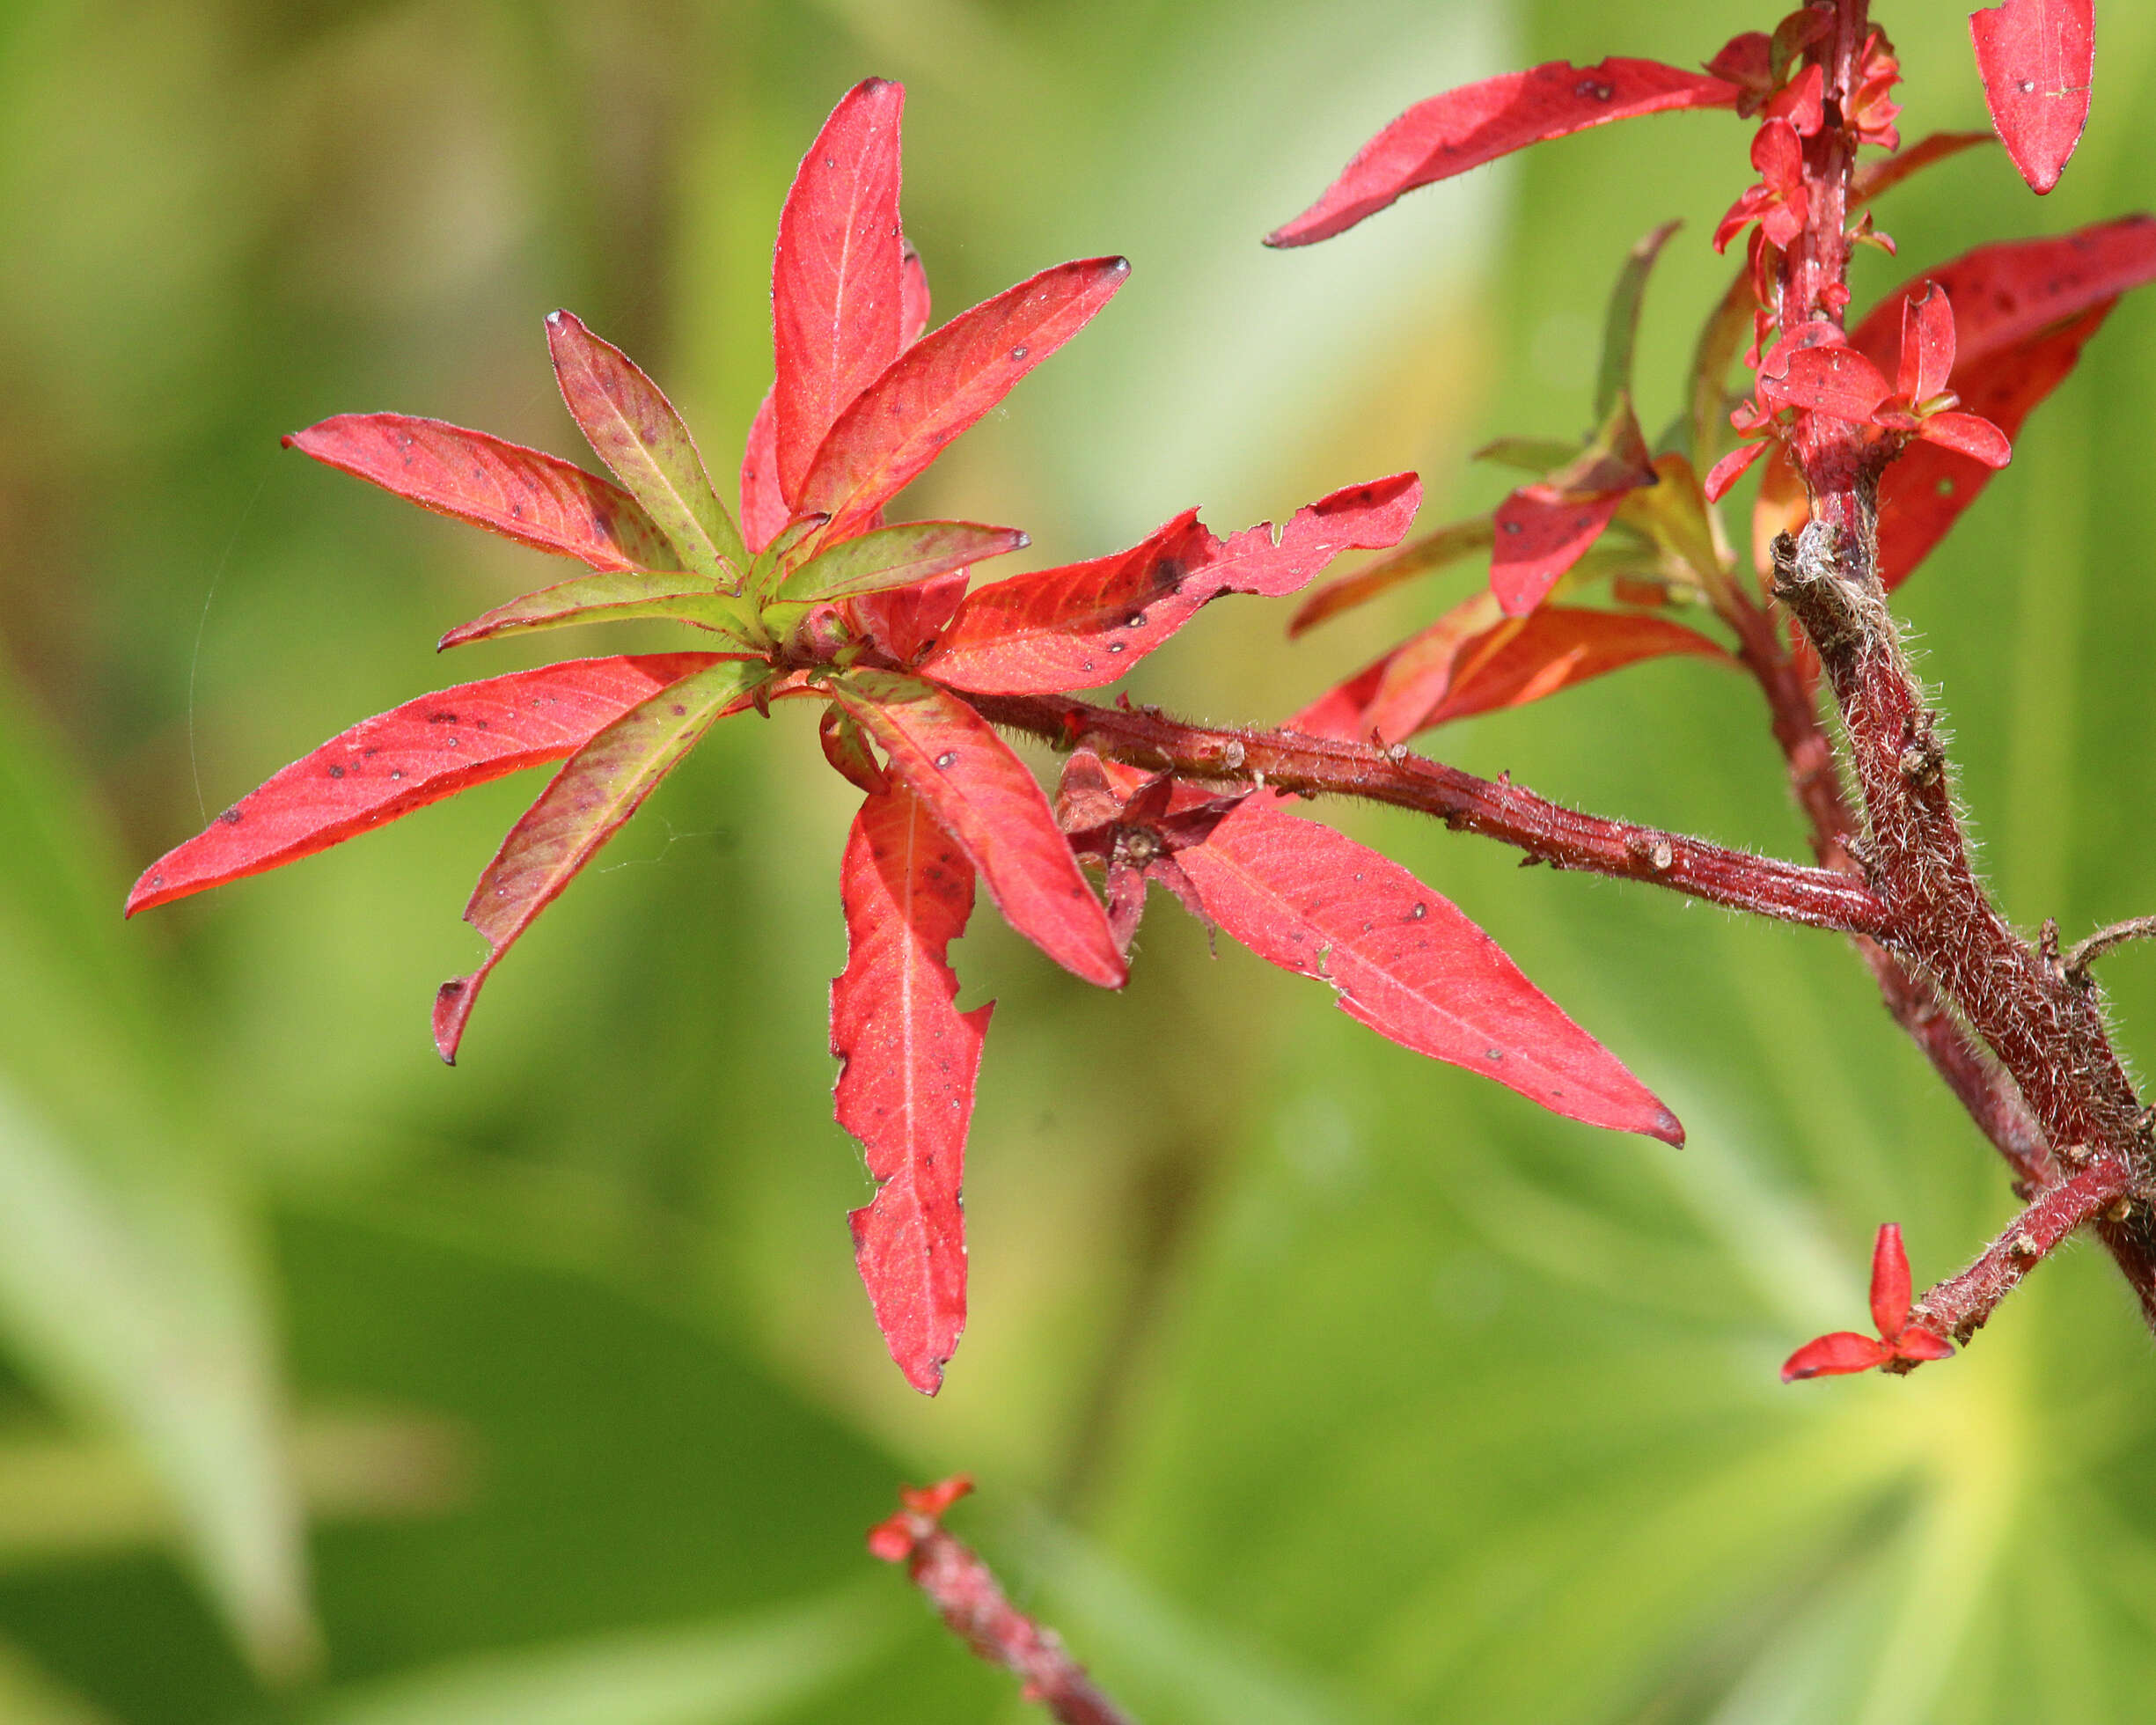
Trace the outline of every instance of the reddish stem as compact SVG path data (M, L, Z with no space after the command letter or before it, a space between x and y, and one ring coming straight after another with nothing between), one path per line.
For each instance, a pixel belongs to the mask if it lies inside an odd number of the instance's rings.
M1271 730L1214 729L1179 722L1150 708L1108 708L1057 695L972 695L970 701L988 720L1069 748L1083 744L1118 760L1193 779L1248 783L1299 794L1353 796L1435 815L1451 827L1497 840L1553 867L1648 883L1768 917L1846 933L1880 935L1886 929L1879 902L1861 881L1840 872L1763 857L1661 830L1572 811L1509 782L1486 781L1407 751Z
M909 1577L928 1597L947 1623L983 1659L1010 1670L1024 1681L1024 1697L1045 1707L1061 1725L1136 1725L1101 1692L1054 1633L1012 1605L989 1567L972 1550L942 1528L939 1517L950 1503L971 1490L971 1481L962 1477L933 1487L902 1492L903 1509L869 1531L870 1552L884 1560L906 1563Z
M2107 1156L2037 1197L1969 1268L1932 1288L1912 1310L1910 1322L1965 1344L2031 1269L2076 1230L2129 1200L2136 1183L2133 1171L2122 1162Z

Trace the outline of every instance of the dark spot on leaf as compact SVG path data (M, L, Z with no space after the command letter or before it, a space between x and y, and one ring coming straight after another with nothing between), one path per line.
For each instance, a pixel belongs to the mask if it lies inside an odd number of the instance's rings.
M1148 619L1142 611L1132 613L1126 618L1125 627L1131 628L1143 628Z
M218 821L228 826L235 826L240 823L244 818L242 811L236 805L223 811L217 818Z
M1023 361L1030 352L1027 344L1017 344L1010 349L1009 357L1014 363Z
M430 724L452 724L458 722L458 716L455 712L444 710L429 714L427 722Z
M1120 642L1111 642L1106 650L1111 655L1120 654L1126 650L1127 643Z
M1505 1057L1503 1052L1497 1048L1491 1048L1486 1051L1485 1058L1492 1061L1501 1061Z
M1412 908L1409 914L1410 920L1421 920L1426 916L1428 907L1425 902L1418 901Z
M673 716L682 716L686 715L686 706L680 702L671 703L671 710Z
M165 877L161 874L152 876L150 884L153 888L161 887L165 883Z
M332 765L327 769L327 776L333 779L342 779L346 774L346 768L341 766Z
M827 170L835 170L837 164L835 157L826 157L825 165Z
M392 782L400 781L405 776L401 769L392 769L388 775Z
M1608 82L1593 79L1582 79L1575 85L1575 94L1605 103L1611 99L1614 94L1614 86Z
M955 764L958 756L954 750L939 754L935 760L935 765L940 769L947 769Z
M2035 80L2025 78L2018 82L2017 90L2024 95L2033 93L2036 87Z
M1523 532L1523 525L1516 520L1507 520L1500 524L1503 532L1511 535L1516 535Z

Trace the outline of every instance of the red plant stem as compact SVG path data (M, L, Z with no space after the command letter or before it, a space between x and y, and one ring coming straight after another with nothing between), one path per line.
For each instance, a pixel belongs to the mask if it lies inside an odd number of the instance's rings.
M1148 708L1111 709L1057 695L971 695L967 699L989 721L1071 748L1082 744L1118 760L1193 779L1248 783L1303 795L1342 795L1435 815L1451 827L1492 838L1552 867L1649 883L1756 914L1845 933L1880 936L1886 926L1879 902L1863 882L1844 873L1766 858L1653 828L1574 811L1508 782L1486 781L1414 753L1289 732L1216 729L1185 723Z
M2137 1184L2134 1171L2123 1162L2107 1156L2042 1194L2020 1214L1969 1268L1932 1288L1912 1310L1911 1322L1964 1345L2032 1268L2081 1226L2100 1218L2128 1199Z
M983 1659L1010 1670L1023 1680L1025 1698L1041 1704L1062 1725L1136 1725L1134 1721L1102 1694L1055 1634L1012 1606L988 1566L971 1549L941 1527L932 1506L938 1487L927 1494L907 1493L910 1506L871 1531L870 1547L875 1555L906 1563L910 1579L926 1594L948 1625Z
M1876 480L1890 450L1850 421L1823 413L1799 412L1789 445L1809 492L1811 520L1800 540L1777 541L1775 588L1816 650L1849 734L1849 759L1863 800L1866 830L1859 850L1852 834L1841 839L1889 912L1881 943L1923 973L1995 1054L2057 1159L2075 1167L2098 1157L2130 1171L2134 1193L2150 1191L2139 1103L2108 1041L2097 996L2011 930L1973 873L1959 824L1938 722L1906 657L1876 568ZM1867 0L1837 0L1834 28L1805 51L1823 70L1825 123L1806 146L1807 225L1781 260L1776 284L1782 327L1818 317L1838 321L1847 297L1845 219L1856 140L1845 119L1868 32ZM2147 1206L2128 1206L2123 1217L2105 1220L2102 1235L2156 1326L2156 1235Z

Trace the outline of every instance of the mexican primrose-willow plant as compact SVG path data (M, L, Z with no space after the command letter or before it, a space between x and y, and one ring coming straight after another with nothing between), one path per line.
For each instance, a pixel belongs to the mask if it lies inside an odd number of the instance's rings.
M1785 1376L1915 1369L1964 1343L2035 1263L2092 1226L2156 1323L2155 1126L2111 1048L2092 961L2156 919L2098 931L2072 948L2011 929L1968 862L1940 719L1912 672L1888 602L2011 456L2011 437L2071 370L2123 291L2156 277L2156 220L2134 215L2055 238L1984 245L1899 287L1852 324L1847 262L1857 244L1894 249L1870 206L1905 177L1992 134L1898 136L1896 53L1863 0L1815 0L1688 70L1633 58L1544 65L1432 98L1385 128L1273 245L1322 242L1424 187L1542 140L1669 110L1727 110L1749 123L1752 172L1712 239L1742 261L1702 329L1678 419L1651 442L1633 409L1632 335L1651 268L1675 224L1645 237L1618 275L1585 441L1502 440L1482 453L1530 475L1491 511L1404 540L1420 495L1412 473L1343 488L1289 518L1221 539L1186 512L1126 551L967 589L971 567L1027 543L1017 530L960 521L885 522L887 507L939 452L1104 306L1127 275L1119 258L1059 265L931 330L926 276L899 221L899 86L871 79L846 96L803 160L781 215L772 279L775 381L748 434L737 516L722 504L687 431L652 380L565 312L546 325L563 400L619 485L549 456L434 422L385 415L335 417L289 440L319 460L589 569L450 631L444 647L576 621L664 618L701 633L703 650L574 661L443 690L360 724L277 774L143 875L130 912L297 859L467 787L542 761L564 763L483 874L466 914L488 943L480 968L441 987L433 1028L450 1060L485 977L535 917L714 723L789 699L819 702L825 754L864 795L839 867L849 958L831 995L838 1119L862 1141L877 1193L852 1219L858 1265L893 1358L918 1389L935 1391L964 1321L962 1159L988 1008L960 1013L947 955L982 883L1011 925L1075 975L1116 987L1151 884L1274 965L1327 980L1349 1014L1407 1046L1485 1074L1564 1116L1681 1142L1676 1119L1459 911L1393 862L1294 811L1296 799L1338 794L1426 811L1555 867L1639 881L1851 936L1891 1009L2005 1160L2026 1208L1967 1270L1915 1298L1898 1226L1879 1230L1869 1334L1835 1333L1798 1349ZM1661 656L1737 668L1758 686L1816 860L1799 865L1574 810L1408 751L1407 738ZM1290 627L1300 631L1442 564L1486 555L1488 587L1272 729L1194 726L1151 708L1083 701L1221 596L1300 593L1342 552L1390 554L1309 593ZM2090 0L2011 0L1971 19L1994 131L2033 189L2055 185L2086 121L2094 42ZM1063 1719L1108 1721L1114 1710L939 1524L961 1481L913 1494L872 1541ZM1067 752L1052 802L998 733L1000 726ZM1743 573L1720 505L1753 466L1761 469Z

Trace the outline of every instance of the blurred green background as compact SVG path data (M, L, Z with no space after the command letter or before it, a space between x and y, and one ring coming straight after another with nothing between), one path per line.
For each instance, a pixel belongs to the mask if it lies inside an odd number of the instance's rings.
M843 1215L868 1183L829 1112L825 988L843 958L834 870L849 803L798 712L723 729L564 899L494 983L453 1073L428 1046L429 992L474 958L463 897L537 780L494 785L319 859L122 926L125 882L212 811L329 733L431 686L559 656L554 640L437 664L436 635L556 569L279 451L278 436L339 410L433 414L584 459L547 375L540 318L566 304L646 363L728 467L768 374L768 237L792 165L840 92L871 71L908 82L906 212L944 315L1062 257L1124 251L1137 272L1118 303L922 484L920 510L1025 524L1044 562L1101 554L1195 503L1222 532L1404 466L1427 475L1431 520L1493 502L1507 481L1461 458L1490 435L1581 429L1604 292L1637 235L1683 216L1650 293L1639 366L1649 425L1674 411L1695 323L1726 276L1704 236L1749 175L1727 117L1669 117L1569 141L1414 198L1337 242L1287 255L1256 244L1411 99L1514 64L1621 51L1694 63L1774 11L1686 0L937 0L12 3L0 11L0 1718L28 1724L609 1725L1025 1717L860 1544L900 1482L972 1469L983 1490L956 1522L1149 1725L1434 1720L1837 1721L2139 1719L2156 1677L2156 1367L2108 1264L2084 1247L2050 1266L1951 1367L1785 1391L1776 1365L1811 1333L1859 1323L1872 1229L1900 1219L1923 1281L1954 1269L2012 1210L2003 1176L1833 940L1546 870L1406 818L1332 811L1456 899L1687 1119L1686 1149L1595 1134L1382 1042L1157 901L1128 993L1098 996L981 916L958 953L968 1002L998 996L968 1171L974 1318L941 1398L916 1398L886 1362L853 1270ZM2068 929L2152 908L2156 301L2128 301L1905 601L1950 715L1983 858L2013 916ZM1435 738L1437 752L1590 806L1800 855L1756 694L1732 675L1670 661ZM1865 255L1859 300L1981 239L2067 228L2152 201L2156 11L2108 4L2090 133L2057 194L2038 203L1991 150L1933 169L1881 208L1902 261ZM1287 649L1282 606L1216 606L1133 691L1210 718L1277 718L1472 584L1465 569ZM1904 135L1983 123L1961 7L1881 7L1910 73ZM2156 957L2108 962L2126 1049L2156 1039Z

